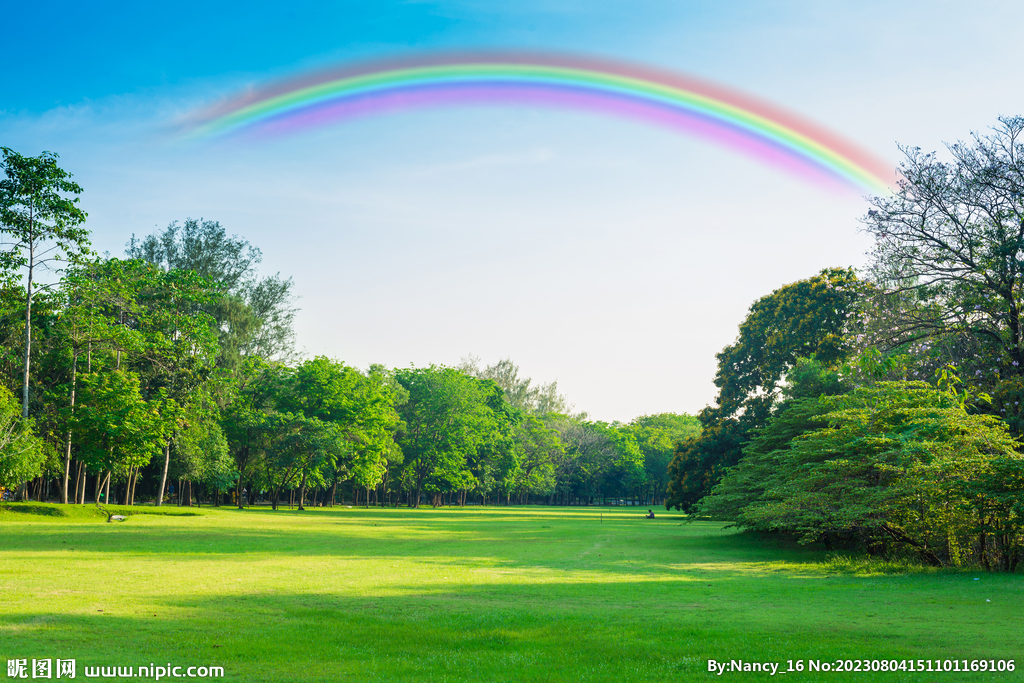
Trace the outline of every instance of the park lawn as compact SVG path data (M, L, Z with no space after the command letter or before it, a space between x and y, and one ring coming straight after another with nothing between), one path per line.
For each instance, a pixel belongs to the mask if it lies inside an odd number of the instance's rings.
M615 681L766 680L766 673L708 673L708 659L766 662L818 659L1014 659L1021 668L1013 673L786 673L783 681L1019 681L1024 669L1024 582L1020 575L876 567L763 536L736 533L710 521L689 524L673 513L646 520L636 508L469 507L465 509L373 509L340 507L304 510L136 508L124 523L110 523L91 506L0 506L0 655L9 658L75 658L81 679L84 666L192 665L224 667L227 681Z

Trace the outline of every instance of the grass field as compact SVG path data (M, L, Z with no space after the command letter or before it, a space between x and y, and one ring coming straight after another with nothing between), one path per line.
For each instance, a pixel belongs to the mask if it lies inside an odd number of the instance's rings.
M226 681L633 681L768 680L769 673L708 673L708 659L779 663L783 681L1012 681L1024 676L1024 580L1022 576L876 567L753 535L733 533L714 523L685 524L675 514L644 521L639 510L618 508L317 509L304 511L136 508L124 523L109 523L91 507L4 504L0 509L0 653L7 658L75 658L81 680L84 666L136 666L148 663L224 667ZM787 660L884 659L948 659L1015 659L1020 668L1012 673L786 672Z

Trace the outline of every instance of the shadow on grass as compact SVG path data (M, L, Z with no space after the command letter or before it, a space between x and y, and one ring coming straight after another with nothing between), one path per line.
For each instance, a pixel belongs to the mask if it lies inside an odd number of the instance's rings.
M113 505L97 505L90 503L82 505L74 504L65 505L52 503L2 503L0 507L0 520L4 513L12 513L23 519L41 518L46 521L82 521L105 522L110 514L114 514L126 516L139 515L178 516L183 517L203 515L201 511L189 508Z

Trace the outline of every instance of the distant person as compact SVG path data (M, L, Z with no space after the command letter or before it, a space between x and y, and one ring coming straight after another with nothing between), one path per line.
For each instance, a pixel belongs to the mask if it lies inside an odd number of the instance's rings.
M655 517L653 511L649 509L648 513L645 517L645 518L650 519L654 519Z

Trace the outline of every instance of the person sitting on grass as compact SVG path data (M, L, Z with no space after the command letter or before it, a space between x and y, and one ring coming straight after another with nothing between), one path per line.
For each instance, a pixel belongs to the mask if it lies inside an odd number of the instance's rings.
M645 517L645 518L650 519L654 519L655 517L654 512L650 509L649 508L648 513Z

